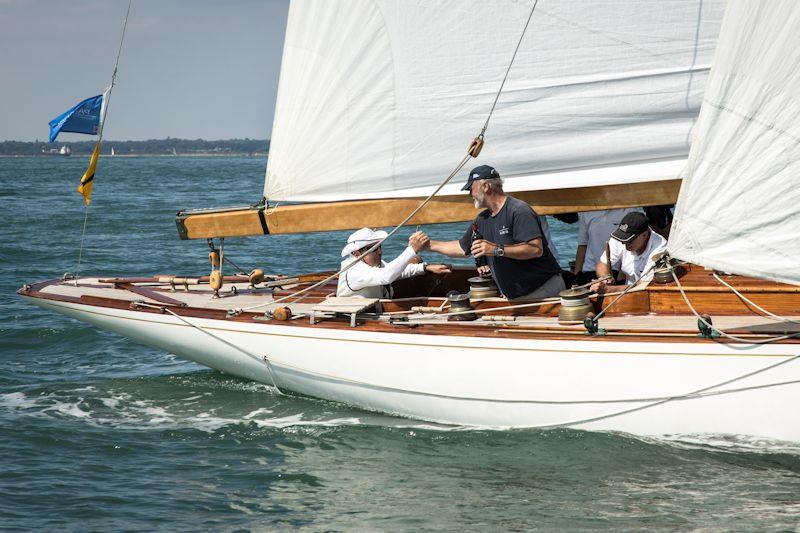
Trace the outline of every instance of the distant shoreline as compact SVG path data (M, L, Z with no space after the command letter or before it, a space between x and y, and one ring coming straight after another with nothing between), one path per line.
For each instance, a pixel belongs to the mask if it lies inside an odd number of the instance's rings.
M101 156L108 157L114 151L114 157L128 157L135 156L192 157L240 156L263 157L269 154L270 139L232 139L224 140L184 139L167 138L136 141L103 140L100 150ZM70 157L91 155L96 145L96 138L84 141L65 142L27 141L0 141L0 157Z
M210 153L161 154L155 153L119 154L112 155L107 153L101 154L101 157L106 158L112 157L117 158L156 157L170 158L181 157L249 157L257 158L258 157L268 157L268 152L246 153ZM0 154L0 158L32 158L55 159L63 159L87 157L92 154L79 153L68 156L49 154Z

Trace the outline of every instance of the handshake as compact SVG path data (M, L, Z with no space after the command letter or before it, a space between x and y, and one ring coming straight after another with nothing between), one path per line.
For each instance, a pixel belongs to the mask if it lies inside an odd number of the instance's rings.
M415 231L409 238L408 244L417 254L424 250L430 249L430 239L424 232L420 231Z
M424 232L416 231L409 238L409 246L413 249L415 253L419 254L421 251L430 249L430 239ZM425 271L435 274L447 274L451 273L451 269L449 265L439 264L425 264ZM416 260L421 261L421 258Z

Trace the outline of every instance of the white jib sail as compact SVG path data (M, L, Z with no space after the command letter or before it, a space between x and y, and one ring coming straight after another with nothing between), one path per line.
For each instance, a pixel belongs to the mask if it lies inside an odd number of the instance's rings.
M482 128L534 0L449 0L430 2L407 0L294 0L290 8L264 194L271 201L312 201L419 196L429 193L466 153L466 145ZM561 188L675 178L685 163L723 12L724 0L540 0L486 134L486 146L476 164L493 164L505 178L508 191ZM462 184L453 182L442 194L456 193Z
M668 249L676 257L723 271L792 283L800 283L800 239L797 234L800 224L800 48L796 31L800 24L800 4L794 0L732 0L727 8L714 65L705 96L677 206Z

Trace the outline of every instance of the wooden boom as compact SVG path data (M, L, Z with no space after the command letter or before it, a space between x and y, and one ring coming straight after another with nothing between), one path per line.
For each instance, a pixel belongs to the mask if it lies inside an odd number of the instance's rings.
M262 204L248 207L213 210L178 211L176 222L181 239L190 239L345 230L363 227L384 227L397 225L422 202L424 198L392 198L375 200L359 200L266 207ZM670 204L676 202L681 180L676 179L642 183L518 192L509 194L530 204L538 214L543 215L655 205ZM472 220L478 213L467 194L435 197L408 222L413 225L435 224Z

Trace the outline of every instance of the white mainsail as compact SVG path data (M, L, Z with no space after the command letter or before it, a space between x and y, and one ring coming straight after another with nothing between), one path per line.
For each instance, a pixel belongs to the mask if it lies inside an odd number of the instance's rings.
M391 0L294 0L290 9L264 195L272 201L319 201L420 196L429 193L464 155L469 140L480 131L534 0L455 0L431 2ZM535 190L674 179L685 163L724 8L724 0L613 1L593 0L550 1L540 0L487 132L487 143L479 161L496 165L505 178L508 191ZM453 183L441 194L455 194L461 184Z
M791 283L800 283L800 241L796 233L800 225L800 52L796 31L800 22L800 4L792 0L732 0L727 9L711 76L706 92L676 210L675 222L669 241L669 250L676 257L719 270Z

